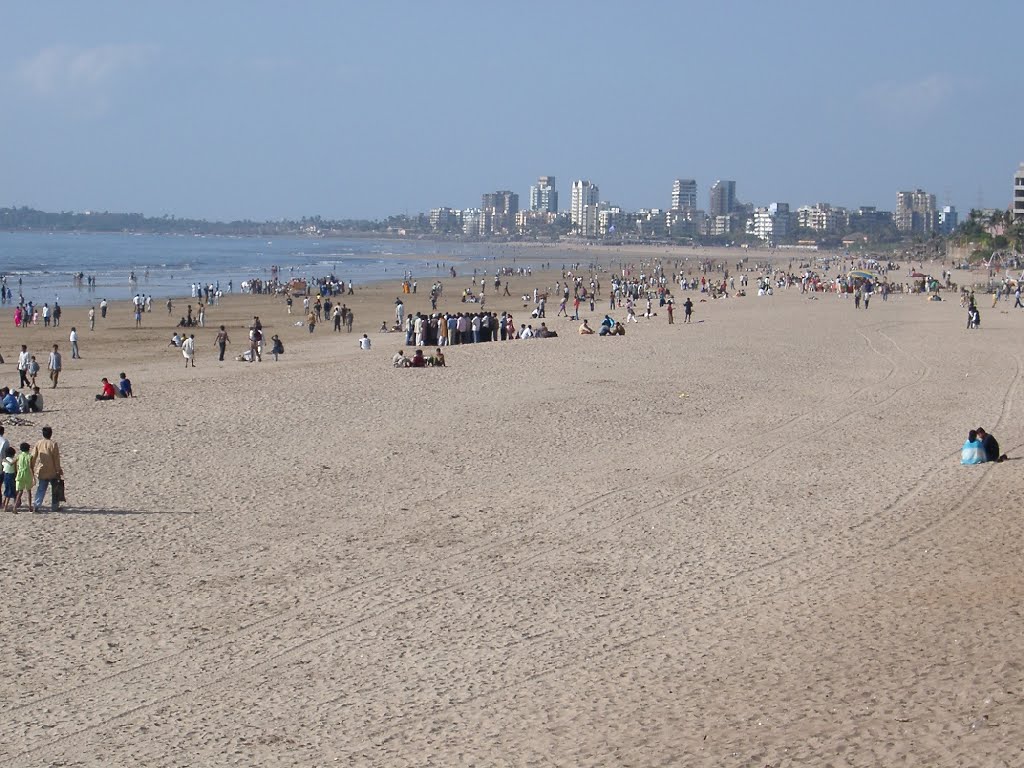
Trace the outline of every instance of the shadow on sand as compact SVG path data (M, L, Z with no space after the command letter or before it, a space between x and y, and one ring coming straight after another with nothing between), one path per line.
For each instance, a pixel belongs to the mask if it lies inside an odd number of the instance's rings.
M127 516L161 514L174 514L167 512L159 512L138 510L98 507L70 506L66 506L62 505L58 512L54 512L47 508L43 511L47 514L90 515L104 515Z

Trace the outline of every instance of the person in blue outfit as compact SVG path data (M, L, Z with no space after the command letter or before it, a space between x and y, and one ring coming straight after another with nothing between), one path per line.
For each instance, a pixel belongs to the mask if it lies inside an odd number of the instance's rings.
M963 445L961 451L961 465L970 465L984 463L986 460L985 450L976 430L970 430L968 438Z
M17 397L14 392L10 391L6 387L0 390L0 395L2 395L2 403L0 403L2 410L8 414L20 414L21 412Z

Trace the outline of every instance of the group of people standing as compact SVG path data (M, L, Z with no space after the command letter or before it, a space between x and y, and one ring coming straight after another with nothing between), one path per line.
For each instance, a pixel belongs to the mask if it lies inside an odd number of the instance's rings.
M57 512L63 497L63 474L59 446L52 438L52 429L48 426L42 428L42 438L33 445L22 441L16 449L6 437L4 425L0 425L0 455L2 459L3 481L3 511L9 511L13 503L13 512L17 514L24 498L30 512L41 512L48 488L51 496L51 510Z

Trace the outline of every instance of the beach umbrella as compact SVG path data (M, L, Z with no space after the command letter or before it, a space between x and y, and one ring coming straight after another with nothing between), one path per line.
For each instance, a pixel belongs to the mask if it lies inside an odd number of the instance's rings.
M877 276L873 273L865 270L853 270L848 273L848 277L855 279L870 280L872 281L877 280Z

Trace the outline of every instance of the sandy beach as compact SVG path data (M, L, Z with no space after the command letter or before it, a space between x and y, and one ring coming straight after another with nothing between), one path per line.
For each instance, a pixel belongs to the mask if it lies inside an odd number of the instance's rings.
M622 338L581 337L549 301L546 321L559 338L451 347L444 369L395 370L390 359L405 337L377 332L399 290L394 283L357 290L353 334L297 328L279 298L234 295L210 310L194 369L167 342L187 300L170 316L159 303L139 331L122 302L90 333L84 307L66 310L60 328L16 330L5 307L0 330L2 383L15 385L17 346L25 342L41 361L54 342L65 352L65 372L30 426L7 426L8 440L35 442L42 424L51 424L63 455L69 503L61 514L3 516L0 531L0 766L323 766L868 766L1015 766L1024 764L1024 644L1020 603L1023 520L1017 489L1024 464L1024 311L981 299L982 329L968 332L960 303L897 295L862 312L832 294L811 299L796 290L696 303L693 324L641 317ZM216 361L215 328L225 323L239 353L253 314L286 343L280 362ZM968 430L980 425L994 433L1014 461L962 468L958 452ZM488 297L487 307L528 322L520 295L556 277L511 278L511 298ZM131 377L137 398L96 403L100 377ZM447 281L439 310L458 310L463 277ZM408 311L429 311L428 279L407 300ZM79 330L82 360L69 359L68 331ZM584 315L596 326L608 305L604 299ZM361 352L356 339L366 331L374 348Z

